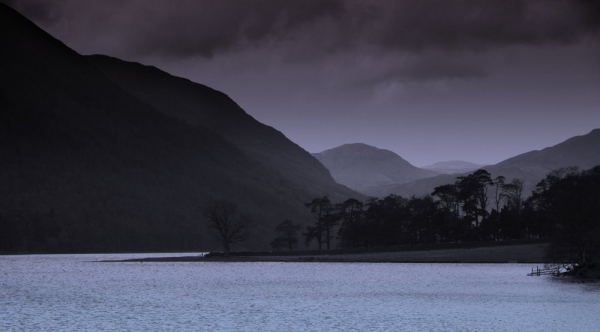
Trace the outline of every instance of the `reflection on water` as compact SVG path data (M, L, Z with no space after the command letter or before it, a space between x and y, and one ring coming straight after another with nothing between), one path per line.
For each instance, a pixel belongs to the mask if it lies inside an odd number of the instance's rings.
M532 266L524 264L386 264L372 263L230 263L208 262L170 263L96 262L102 260L157 256L153 254L131 255L76 255L0 256L0 330L187 330L284 331L353 330L446 330L501 331L509 330L590 331L600 326L600 283L579 283L567 278L541 277L526 277Z

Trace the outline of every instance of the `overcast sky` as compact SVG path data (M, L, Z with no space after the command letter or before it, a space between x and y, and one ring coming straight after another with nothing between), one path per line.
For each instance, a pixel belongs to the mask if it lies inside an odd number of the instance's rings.
M440 161L462 160L485 164L492 164L521 153L554 145L570 137L585 134L600 126L600 9L597 1L509 1L427 1L247 0L215 1L106 0L14 1L0 0L6 2L70 47L82 54L104 54L152 65L168 72L223 91L256 119L281 131L289 138L310 152L319 152L342 144L361 142L394 151L417 167Z

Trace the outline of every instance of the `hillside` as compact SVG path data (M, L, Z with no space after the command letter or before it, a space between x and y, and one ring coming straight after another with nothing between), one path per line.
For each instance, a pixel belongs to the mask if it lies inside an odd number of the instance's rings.
M410 181L437 175L438 173L431 171L418 168L391 151L377 148L365 144L358 143L344 145L318 153L313 154L331 173L333 177L337 182L363 193L365 189L374 186L382 186Z
M6 5L0 3L0 40L4 48L0 55L0 170L0 227L12 240L8 243L0 243L0 251L127 251L212 249L218 246L207 231L201 211L202 205L211 198L227 198L237 202L255 220L253 235L243 249L265 248L272 235L274 225L287 217L300 223L310 218L303 204L315 196L329 194L340 199L360 195L334 182L328 172L312 157L278 132L255 121L224 94L191 82L169 76L164 85L173 89L162 91L159 78L154 89L129 91L94 64L49 35ZM145 81L145 70L131 72L133 82ZM144 92L167 102L152 104L151 98L142 98ZM180 88L189 99L175 103L182 96L175 93ZM148 68L152 75L167 75L155 69ZM309 171L305 174L299 170L303 166Z
M551 171L561 167L577 166L584 170L600 164L600 129L594 129L588 134L574 137L556 145L540 150L531 151L505 160L497 164L481 167L491 173L493 178L502 174L509 181L514 178L524 179L524 188L523 193L525 197L529 196L537 183ZM430 194L436 186L455 182L455 178L461 174L441 175L426 179L422 179L401 184L395 184L386 186L370 187L364 191L367 195L380 196L385 196L391 193L404 196Z
M100 55L85 57L92 63L108 78L135 97L163 113L180 119L193 126L202 126L210 128L242 151L248 157L269 167L275 171L282 173L285 178L302 186L313 196L328 193L335 201L356 193L335 183L328 170L307 152L288 139L280 132L255 120L226 95L204 85L171 75L153 67Z
M498 168L511 167L527 168L534 167L540 167L551 170L561 167L576 166L587 169L600 164L600 129L593 129L589 134L573 137L559 144L538 151L536 150L521 154L503 161L493 166Z

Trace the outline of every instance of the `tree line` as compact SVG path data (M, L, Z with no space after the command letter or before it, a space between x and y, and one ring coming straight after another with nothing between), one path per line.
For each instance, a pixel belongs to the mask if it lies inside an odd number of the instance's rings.
M352 248L450 242L495 241L547 238L551 243L549 254L554 260L579 265L591 262L600 262L600 166L582 171L575 167L561 168L550 173L537 184L531 196L523 198L523 182L520 178L508 181L502 176L493 177L483 168L465 176L457 177L455 183L436 187L430 195L406 197L391 195L381 198L369 198L365 203L353 198L340 203L334 203L326 196L316 198L306 204L314 219L310 225L306 226L302 235L307 246L314 240L319 250L331 248L335 236L339 248ZM297 234L301 227L287 220L277 228L278 237L270 244L275 249L291 249L298 244Z
M406 197L391 195L381 198L369 198L365 203L353 198L337 204L332 203L327 196L316 198L306 204L314 218L314 223L306 227L304 235L305 243L310 244L314 239L319 249L330 248L334 233L332 229L338 225L336 237L339 247L346 248L401 245L406 244L492 240L503 240L539 237L532 230L535 226L522 222L523 204L522 194L523 180L515 179L507 183L503 175L492 179L490 173L485 170L479 170L471 174L457 178L455 184L448 184L437 187L430 195Z
M319 249L331 249L334 245L340 248L361 248L416 244L480 241L500 241L518 239L547 239L550 243L549 255L554 261L577 266L591 266L600 262L600 165L588 170L580 170L575 167L561 168L551 172L538 183L530 196L523 199L523 180L513 178L509 183L502 175L494 178L485 170L478 170L468 175L457 177L454 183L436 187L430 195L406 197L394 195L368 199L364 202L351 198L335 204L326 196L318 197L305 204L314 220L304 227L287 219L275 227L276 236L270 244L274 250L298 248L300 234L307 246L314 242ZM30 251L61 252L92 252L134 250L173 250L178 247L193 247L205 228L196 226L182 218L167 218L178 222L125 225L114 222L86 224L66 222L54 210L43 213L0 213L0 252ZM211 200L202 210L207 226L213 230L213 238L221 242L224 252L228 255L231 245L247 240L254 222L231 200Z

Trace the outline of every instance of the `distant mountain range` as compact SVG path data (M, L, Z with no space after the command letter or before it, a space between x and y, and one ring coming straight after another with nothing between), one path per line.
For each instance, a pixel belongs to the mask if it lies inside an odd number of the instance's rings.
M363 196L335 182L328 171L313 157L276 130L256 121L224 94L200 84L172 76L156 68L102 56L81 56L6 5L0 3L0 111L0 221L6 219L15 240L11 245L20 250L39 250L50 247L66 251L118 251L204 249L219 248L207 231L200 208L211 198L226 198L238 203L243 211L255 219L254 234L244 248L265 248L273 235L274 225L286 219L301 223L311 219L303 203L321 195L329 195L334 201Z
M482 167L495 177L501 175L506 177L507 181L517 178L524 181L524 189L523 193L525 197L529 196L537 183L553 170L562 167L576 166L582 169L587 169L600 164L600 129L594 129L588 134L571 138L559 144L540 150L531 151L508 159L496 164ZM443 174L437 176L408 182L375 187L370 187L363 191L366 195L377 196L383 196L394 194L405 196L430 194L436 186L453 183L459 174Z
M444 174L450 174L463 173L473 171L479 169L485 165L482 165L464 161L459 161L455 160L455 161L438 162L432 165L423 166L422 168L425 169Z
M396 154L388 150L380 149L365 144L357 143L344 145L318 153L313 154L331 173L331 174L336 181L360 192L372 187L391 185L434 176L440 173L419 168L414 166Z

